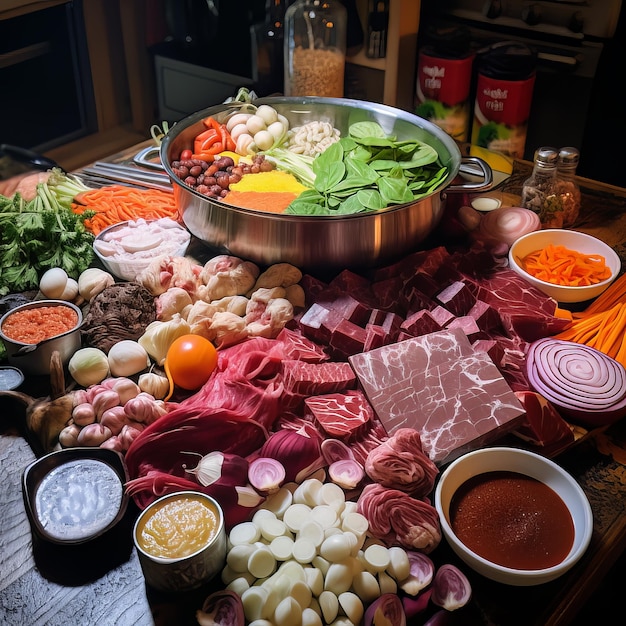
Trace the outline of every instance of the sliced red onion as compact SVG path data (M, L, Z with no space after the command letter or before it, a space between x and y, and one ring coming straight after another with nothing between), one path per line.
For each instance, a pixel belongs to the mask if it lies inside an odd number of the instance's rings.
M455 566L450 564L444 564L439 567L436 572L433 580L432 587L431 601L436 605L441 607L449 611L453 611L466 605L470 600L472 592L471 585L465 574Z
M276 459L264 457L259 457L250 462L248 469L248 479L251 485L261 493L266 494L272 494L279 490L285 479L286 474L284 466Z
M505 243L509 246L521 236L540 229L541 223L539 215L528 209L520 207L501 207L483 215L478 226L474 232L477 238L489 244Z
M380 624L392 624L395 626L406 626L406 617L401 600L397 594L391 593L385 593L371 603L365 612L364 617L364 626L376 626Z
M201 609L196 612L196 618L200 626L240 626L245 624L245 620L243 604L239 595L231 591L224 590L213 593L207 597Z
M340 440L332 438L322 440L321 447L322 454L327 464L330 465L335 461L347 459L354 459L354 453L347 445Z
M285 428L272 433L255 456L273 458L279 461L284 467L286 471L285 481L296 481L303 476L307 476L319 468L325 465L321 450L321 437L312 425L310 428L304 427L294 430Z
M404 592L412 596L416 596L432 582L435 571L435 567L432 559L425 554L414 550L407 550L407 556L409 560L410 568L410 573L408 577L401 582L400 586Z
M593 427L611 424L626 415L626 369L622 364L600 351L583 344L550 338L545 338L533 342L528 349L526 360L527 377L534 390L555 405L564 417L570 417L583 425Z
M329 465L328 474L332 481L345 489L353 489L363 480L365 473L362 465L354 459L344 459L335 461Z

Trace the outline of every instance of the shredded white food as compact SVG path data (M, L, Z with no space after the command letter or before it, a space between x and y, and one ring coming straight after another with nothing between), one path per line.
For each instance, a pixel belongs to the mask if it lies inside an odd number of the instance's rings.
M295 127L289 131L286 148L294 153L313 157L322 152L331 144L337 142L340 138L340 131L333 127L332 123L321 121L313 121L298 127Z

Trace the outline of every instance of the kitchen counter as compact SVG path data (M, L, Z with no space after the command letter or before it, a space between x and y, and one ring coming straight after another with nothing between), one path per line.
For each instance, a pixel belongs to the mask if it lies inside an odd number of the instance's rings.
M0 411L3 415L0 440L0 467L3 477L0 488L0 623L30 625L116 624L138 626L195 624L194 614L212 588L208 587L170 598L146 588L131 537L132 524L138 512L132 503L122 523L101 542L78 548L61 548L33 540L22 500L21 479L24 468L35 459L35 454L20 432L16 408L0 397ZM587 433L572 447L555 459L578 480L588 496L594 515L594 530L591 545L582 560L568 573L556 581L535 587L510 587L484 579L459 562L443 541L432 556L437 562L455 562L468 574L474 590L470 605L452 614L453 622L466 625L563 626L570 623L626 547L626 419L615 425ZM626 190L579 179L583 193L582 212L576 227L604 239L626 260ZM530 171L530 163L516 163L513 174L496 192L505 194L519 194L521 184ZM615 610L621 608L620 598L615 598Z

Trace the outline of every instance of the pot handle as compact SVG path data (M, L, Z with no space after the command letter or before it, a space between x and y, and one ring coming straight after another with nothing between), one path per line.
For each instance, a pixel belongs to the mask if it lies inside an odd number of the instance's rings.
M493 173L492 169L486 161L478 157L469 156L461 157L461 163L459 169L459 175L463 177L467 182L449 185L445 191L449 193L456 192L469 192L484 191L490 189L493 183Z

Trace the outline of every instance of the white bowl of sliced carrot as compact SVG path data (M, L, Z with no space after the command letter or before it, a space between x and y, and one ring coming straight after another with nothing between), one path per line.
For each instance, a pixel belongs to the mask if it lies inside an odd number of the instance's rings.
M589 234L569 229L545 229L526 234L515 241L509 251L509 266L535 287L560 303L575 303L584 302L595 298L605 291L621 271L621 259L611 247L601 240Z

